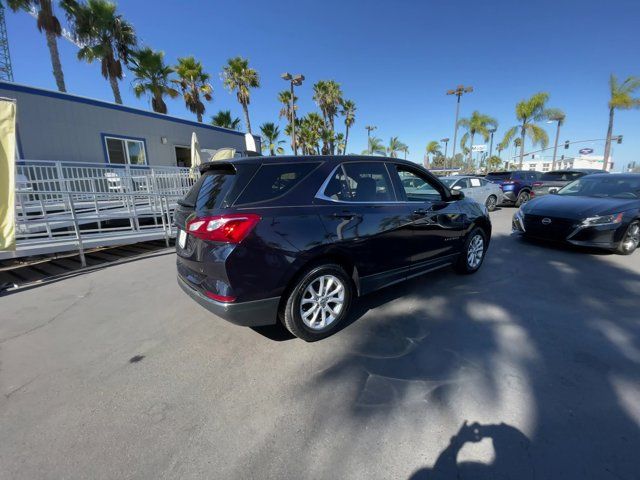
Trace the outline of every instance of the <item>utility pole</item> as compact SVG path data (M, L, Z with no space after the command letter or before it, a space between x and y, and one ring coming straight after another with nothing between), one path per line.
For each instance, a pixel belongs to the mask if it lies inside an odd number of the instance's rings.
M298 74L292 75L288 73L283 73L280 77L284 80L290 82L290 93L291 97L290 102L291 115L292 135L292 143L294 151L294 156L298 154L297 148L296 129L295 101L294 86L300 86L305 79L304 75Z
M367 149L370 156L372 154L371 150L370 137L371 130L372 131L378 128L375 126L368 125L364 127L367 131L367 143L368 147Z
M460 102L462 95L473 92L473 87L471 86L466 87L462 85L458 85L455 89L449 90L445 93L448 95L456 95L457 99L456 108L455 122L454 127L453 150L451 162L451 166L453 165L453 161L455 156L456 148L458 125Z
M4 6L0 3L0 79L13 82L14 80L10 55L9 48L8 37L6 29L4 10Z

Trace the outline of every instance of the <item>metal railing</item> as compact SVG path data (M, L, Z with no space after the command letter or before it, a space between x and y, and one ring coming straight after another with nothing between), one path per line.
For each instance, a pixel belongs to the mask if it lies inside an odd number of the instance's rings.
M173 227L173 215L178 199L184 196L195 182L197 176L188 168L123 165L104 165L25 160L17 162L16 183L16 242L17 248L15 252L0 252L0 259L74 250L78 250L84 266L84 248L137 242L164 238L167 243L175 234Z

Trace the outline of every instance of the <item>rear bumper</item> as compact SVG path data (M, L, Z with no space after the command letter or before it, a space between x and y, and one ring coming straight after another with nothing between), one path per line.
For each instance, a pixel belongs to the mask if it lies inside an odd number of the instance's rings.
M179 285L183 291L199 304L211 312L223 319L237 325L253 327L277 324L277 316L280 297L276 297L252 301L235 303L225 303L216 301L207 297L199 291L191 286L178 274L177 279Z

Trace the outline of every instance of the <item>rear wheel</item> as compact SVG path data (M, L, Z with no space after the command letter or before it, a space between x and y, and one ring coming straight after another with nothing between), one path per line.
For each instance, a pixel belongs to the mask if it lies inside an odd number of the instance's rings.
M295 286L289 293L281 315L282 322L293 335L306 341L316 341L331 335L347 317L351 303L354 289L352 281L341 266L334 264L327 264L309 268L298 280Z
M489 212L491 212L495 210L497 205L497 197L494 195L490 195L487 199L485 203L486 207Z
M514 204L518 207L519 207L530 200L531 196L529 191L521 191L517 198L516 204Z
M623 255L628 255L634 252L638 247L640 243L640 221L633 221L629 226L625 234L616 251L616 253Z
M478 227L471 231L464 243L463 247L457 262L454 267L457 272L463 274L468 274L475 273L483 263L488 244L486 234L482 229Z

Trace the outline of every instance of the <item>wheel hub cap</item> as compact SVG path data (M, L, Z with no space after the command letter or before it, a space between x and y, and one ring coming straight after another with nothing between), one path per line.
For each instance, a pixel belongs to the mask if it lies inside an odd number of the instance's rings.
M323 329L336 321L342 311L344 304L345 289L342 281L333 275L323 275L313 280L304 290L300 304L300 314L303 321L306 326L314 330L318 330Z
M475 235L470 241L467 253L467 260L469 268L477 268L480 264L482 260L484 252L484 241L481 235Z

